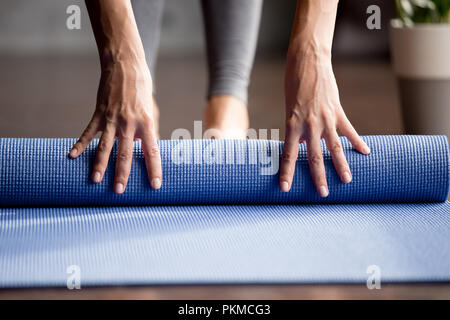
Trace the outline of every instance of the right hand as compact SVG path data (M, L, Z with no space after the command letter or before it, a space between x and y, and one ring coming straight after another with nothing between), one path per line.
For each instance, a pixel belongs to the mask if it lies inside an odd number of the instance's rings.
M101 77L97 97L97 105L91 120L79 139L70 151L70 157L75 158L82 154L91 141L98 132L103 131L98 145L91 178L96 184L101 182L107 167L110 154L116 137L119 139L114 182L114 191L118 194L125 192L132 163L133 143L134 139L141 139L149 181L153 189L160 189L162 180L161 159L157 142L153 112L152 79L147 65L144 58L142 61L111 61L102 65Z

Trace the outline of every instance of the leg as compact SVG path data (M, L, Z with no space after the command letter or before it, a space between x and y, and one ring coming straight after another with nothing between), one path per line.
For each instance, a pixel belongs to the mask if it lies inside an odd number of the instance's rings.
M153 93L155 93L155 71L158 52L160 33L164 4L164 0L132 0L132 5L137 25L144 48L147 62L152 76L153 84ZM154 99L154 108L153 108L156 132L159 139L159 129L158 125L159 119L159 111L155 99Z
M164 4L164 0L131 0L132 6L140 36L144 47L147 62L153 79L155 74L154 73L156 65L159 44L161 25Z
M262 5L262 0L202 0L202 4L205 26L209 73L208 105L205 111L206 129L215 128L221 134L213 134L219 138L244 137L248 128L247 95L247 90L255 53Z

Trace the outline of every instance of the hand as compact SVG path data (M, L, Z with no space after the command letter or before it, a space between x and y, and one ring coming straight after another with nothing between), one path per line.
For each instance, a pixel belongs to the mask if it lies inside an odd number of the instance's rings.
M155 133L152 110L153 111L152 82L149 70L145 61L111 61L103 64L98 92L96 109L90 122L70 152L70 157L75 158L82 154L97 132L103 131L97 149L96 158L93 166L92 179L95 183L101 183L108 164L108 160L116 137L119 141L115 172L114 191L119 194L124 192L127 184L132 162L133 143L134 139L141 139L149 180L153 189L159 189L161 185L162 175L160 154Z
M339 100L339 94L331 63L331 56L311 50L301 51L296 50L288 53L285 82L286 110L286 131L280 171L280 189L287 193L291 187L298 153L299 143L306 142L310 172L318 193L322 197L327 197L329 193L321 148L320 139L324 139L332 157L333 163L342 182L349 183L352 179L352 175L346 159L336 130L339 129L359 152L366 154L370 154L370 149L359 136L347 118Z

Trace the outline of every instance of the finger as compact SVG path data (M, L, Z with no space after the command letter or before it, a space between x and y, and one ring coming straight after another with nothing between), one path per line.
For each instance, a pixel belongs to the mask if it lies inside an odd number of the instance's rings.
M159 148L156 137L154 133L149 131L145 133L142 139L142 143L145 160L148 176L149 181L152 188L156 190L161 188L162 182L162 177L161 158Z
M334 166L341 180L345 183L349 183L352 179L351 172L348 163L344 154L342 146L339 137L334 129L329 130L331 131L326 131L324 135L325 140L327 147L330 152Z
M329 193L326 179L325 170L323 159L322 151L320 143L320 137L313 135L307 139L307 146L308 160L311 176L314 183L316 187L318 194L322 197L327 197Z
M111 151L114 144L115 134L115 127L108 125L103 132L97 147L96 158L94 162L93 169L92 178L93 182L98 183L102 181L105 171L106 171Z
M291 188L294 175L295 171L295 166L298 155L299 145L299 140L300 136L298 132L292 129L289 129L287 125L285 141L282 152L280 171L280 176L279 180L280 184L280 189L284 192L288 192Z
M346 116L345 115L339 123L338 122L338 127L342 134L348 138L357 151L364 154L368 154L370 153L370 149L367 145L360 137Z
M133 145L133 141L134 137L131 135L121 135L119 139L118 148L117 158L115 172L115 177L114 190L118 195L124 192L126 187L131 169L132 161Z
M89 123L79 139L74 145L71 150L69 154L71 158L75 158L82 154L86 148L98 132L99 122L97 118L93 118Z

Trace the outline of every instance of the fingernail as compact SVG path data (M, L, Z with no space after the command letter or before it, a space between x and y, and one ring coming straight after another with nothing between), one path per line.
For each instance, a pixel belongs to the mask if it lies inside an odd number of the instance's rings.
M152 188L156 190L161 188L161 179L157 178L153 178L155 179L152 179L151 184Z
M288 182L284 181L282 183L281 181L280 187L283 192L289 192L289 186Z
M347 172L346 171L343 175L343 182L346 183L352 182L351 181L352 179L349 173Z
M322 197L327 197L328 195L328 191L326 187L325 186L321 186L319 189L319 195Z
M371 150L370 149L367 145L364 145L363 149L363 153L366 154L370 154Z
M120 194L124 192L124 185L121 183L116 183L115 188L115 192L118 194Z
M96 171L97 172L94 172L93 176L93 180L95 183L99 183L101 178L101 176L100 172Z
M78 152L79 151L75 148L73 148L70 152L70 156L72 157L76 157L76 156Z

